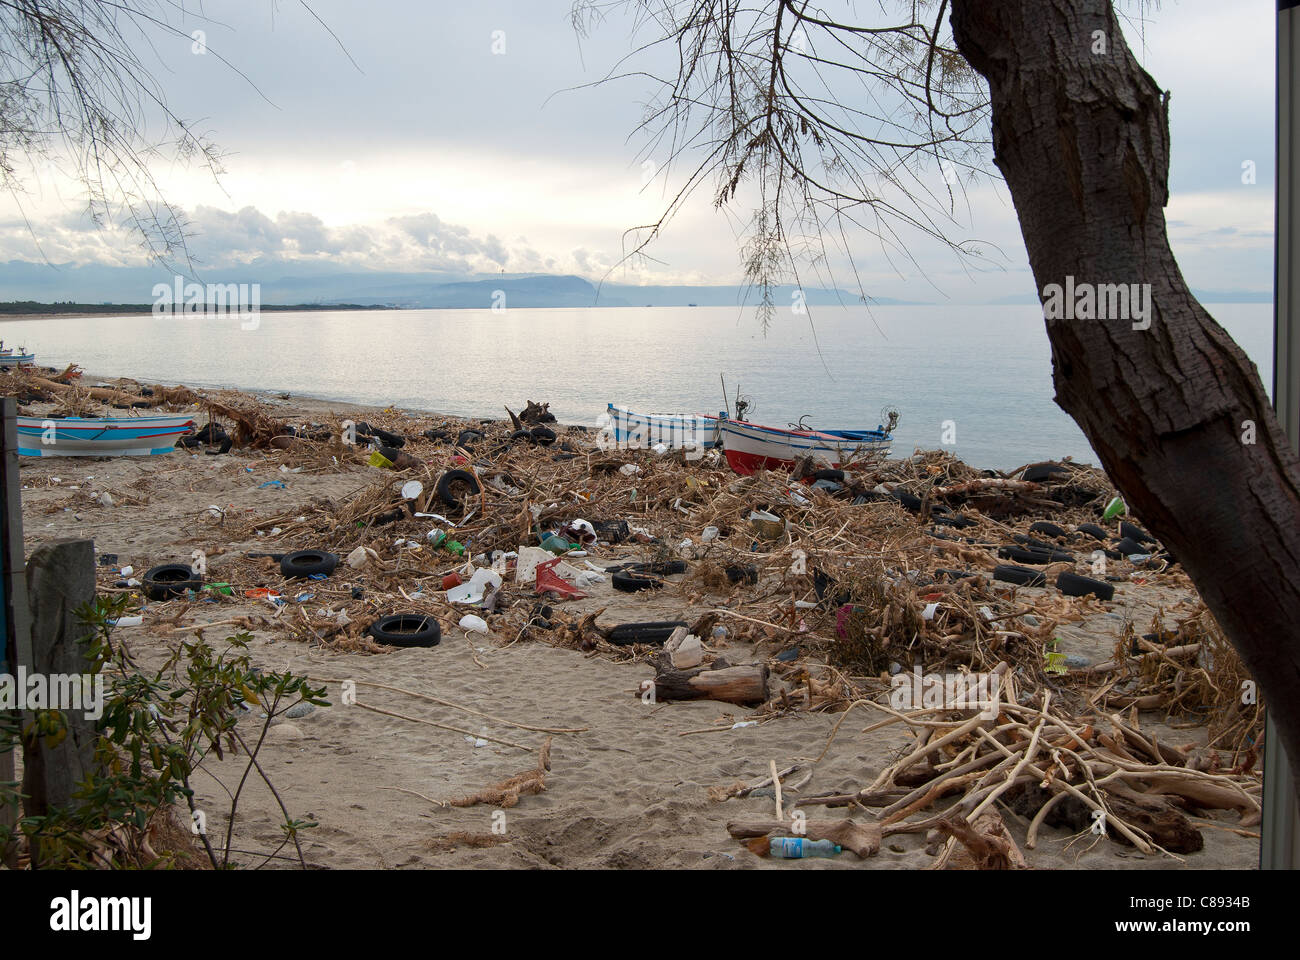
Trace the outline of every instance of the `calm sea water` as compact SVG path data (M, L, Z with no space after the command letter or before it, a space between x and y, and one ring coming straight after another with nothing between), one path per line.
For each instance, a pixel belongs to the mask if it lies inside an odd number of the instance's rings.
M632 308L263 313L258 330L242 331L238 320L113 317L0 322L0 336L10 345L25 344L43 365L80 364L89 371L195 386L236 387L474 416L505 417L504 404L517 411L529 399L548 402L560 421L593 424L609 400L646 412L717 412L722 409L721 373L730 392L751 397L750 420L781 427L804 416L813 427L875 427L887 405L902 412L893 452L941 446L945 420L955 425L955 453L976 466L1008 469L1033 460L1071 455L1084 463L1097 460L1079 429L1052 401L1050 349L1038 306L990 307L923 307L813 308L810 317L782 314L765 334L752 313L731 308ZM1272 379L1272 308L1270 304L1222 304L1209 308L1259 366L1267 387Z

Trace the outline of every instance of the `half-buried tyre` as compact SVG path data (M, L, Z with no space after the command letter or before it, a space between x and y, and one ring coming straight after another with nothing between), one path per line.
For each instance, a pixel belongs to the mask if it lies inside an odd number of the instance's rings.
M688 623L680 621L671 622L652 622L625 624L611 628L607 634L607 640L614 645L630 645L635 643L656 644L663 644L677 628L686 628Z
M617 590L630 593L650 589L658 589L663 587L663 581L654 577L625 572L614 573L612 579L612 585Z
M155 601L166 601L182 595L188 590L199 591L203 585L202 577L194 573L190 566L182 564L164 564L152 568L147 571L141 581L147 597Z
M1041 572L1013 565L997 565L993 572L993 579L1022 586L1046 586L1046 578Z
M290 578L304 578L319 574L327 575L333 572L339 559L335 554L322 551L305 550L286 554L280 561L281 571L284 576Z
M440 477L436 486L436 492L439 499L448 506L454 508L463 508L465 502L469 497L479 494L480 486L477 477L471 472L464 470L449 470Z
M437 645L441 638L441 629L437 620L430 616L418 614L397 614L384 617L372 624L366 631L376 642L390 646L407 647L429 647Z
M1056 581L1057 590L1066 595L1079 597L1093 594L1103 601L1110 601L1114 594L1114 584L1108 583L1066 572L1061 572Z

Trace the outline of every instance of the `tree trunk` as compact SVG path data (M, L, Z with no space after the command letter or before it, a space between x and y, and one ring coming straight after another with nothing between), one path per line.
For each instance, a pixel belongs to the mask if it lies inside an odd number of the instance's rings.
M1047 319L1057 403L1078 422L1129 506L1178 558L1259 684L1298 779L1300 765L1300 461L1278 424L1255 366L1190 293L1169 247L1163 210L1168 199L1169 99L1127 49L1110 0L953 0L951 22L958 49L990 85L994 158L1010 189L1040 296L1047 298L1049 284L1150 284L1149 329L1135 329L1134 319Z

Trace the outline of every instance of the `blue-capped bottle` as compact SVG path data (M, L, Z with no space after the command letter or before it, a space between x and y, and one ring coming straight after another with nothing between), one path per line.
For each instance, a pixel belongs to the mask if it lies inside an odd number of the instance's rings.
M818 857L830 858L840 853L842 848L828 840L810 840L804 837L773 837L770 841L770 854L774 857L788 859Z

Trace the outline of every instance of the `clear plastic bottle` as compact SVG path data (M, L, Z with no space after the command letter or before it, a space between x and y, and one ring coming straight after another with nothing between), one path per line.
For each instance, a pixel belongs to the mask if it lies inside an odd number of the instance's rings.
M828 840L813 841L803 837L773 837L770 841L770 854L774 857L788 859L818 857L830 858L840 853L842 848Z

